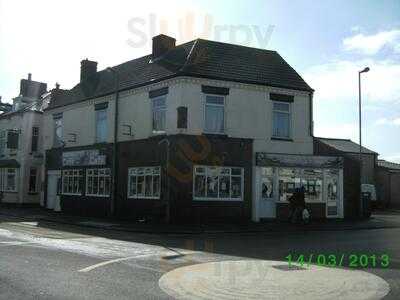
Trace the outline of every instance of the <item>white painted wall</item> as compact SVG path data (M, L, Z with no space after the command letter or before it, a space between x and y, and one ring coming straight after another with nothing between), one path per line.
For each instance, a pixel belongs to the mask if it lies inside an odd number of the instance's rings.
M0 130L20 130L18 149L16 150L6 150L6 155L0 159L14 159L19 162L20 167L17 173L17 191L19 192L13 193L5 192L3 202L14 203L40 203L40 190L42 178L41 175L41 170L43 166L43 138L43 115L39 113L29 111L24 113L12 114L12 116L0 118ZM37 194L28 194L29 184L29 174L31 166L37 168ZM31 153L32 127L39 127L39 136L38 151L35 153Z
M152 126L151 101L148 96L148 91L166 86L170 87L167 100L166 133L171 134L183 133L197 135L203 133L204 121L205 96L201 90L201 84L228 87L230 92L226 99L225 115L226 119L226 134L231 137L254 139L254 152L263 151L273 153L313 154L312 139L309 132L309 97L307 93L290 90L278 89L220 81L185 78L179 78L141 88L120 93L119 112L119 132L118 141L127 141L135 139L144 139L153 135ZM64 137L67 147L90 145L95 143L95 117L94 104L109 100L108 117L108 142L113 142L114 106L114 95L70 105L45 112L45 149L50 149L53 144L53 138L54 124L52 114L63 111ZM277 141L271 141L272 127L272 103L269 99L269 92L276 92L292 94L295 98L293 105L293 142ZM178 106L188 106L188 129L184 130L177 129L177 110ZM70 143L68 133L77 133L77 139L75 143ZM132 126L133 136L126 135L129 131L125 125Z

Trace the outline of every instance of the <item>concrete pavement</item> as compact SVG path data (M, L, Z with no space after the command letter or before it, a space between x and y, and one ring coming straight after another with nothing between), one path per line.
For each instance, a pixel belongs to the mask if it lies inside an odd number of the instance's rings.
M169 234L201 234L224 233L240 233L263 232L287 232L333 230L375 229L384 228L400 228L400 212L392 211L388 212L384 211L380 211L369 219L361 220L333 220L315 221L305 226L290 224L286 222L273 221L257 223L227 224L171 224L121 221L116 219L92 218L67 215L62 213L46 210L42 208L26 208L20 207L0 206L0 215L28 218L33 221L42 222L50 222L102 229L142 233Z

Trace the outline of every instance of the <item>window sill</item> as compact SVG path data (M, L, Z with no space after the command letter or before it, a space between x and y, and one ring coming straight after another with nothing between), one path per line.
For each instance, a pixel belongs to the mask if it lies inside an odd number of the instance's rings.
M275 137L271 137L271 140L274 141L280 141L293 142L293 139L291 138L285 138Z
M111 196L109 195L99 195L91 194L87 194L84 196L91 197L105 198L109 198Z
M193 201L199 201L216 202L243 202L243 199L235 199L229 198L223 199L207 198L193 198Z
M212 137L224 138L228 138L228 135L225 133L217 133L207 132L203 132L204 137L205 136Z
M67 193L63 193L59 195L72 196L82 196L82 194Z
M129 196L126 198L131 199L139 199L137 200L143 199L147 199L158 200L161 198L159 197L154 197L138 196Z
M153 136L159 136L166 135L166 131L152 131L151 134Z

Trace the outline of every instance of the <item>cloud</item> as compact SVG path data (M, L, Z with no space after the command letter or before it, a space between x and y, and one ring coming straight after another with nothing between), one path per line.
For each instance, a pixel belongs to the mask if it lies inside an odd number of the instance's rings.
M378 119L375 123L375 125L391 125L400 126L400 118L389 119L384 117L385 118L382 118Z
M315 90L315 97L316 101L331 101L335 103L353 101L358 101L358 71L363 69L365 66L369 66L371 71L362 75L362 92L364 104L379 103L395 103L400 101L400 86L398 80L400 77L400 62L389 60L382 60L364 59L355 61L348 60L334 61L325 64L314 66L305 70L304 77Z
M366 35L359 33L353 36L344 39L343 42L344 49L348 51L354 51L359 52L363 54L370 55L376 54L386 46L393 47L394 51L400 53L400 30L398 29L387 31L382 31L375 34L370 35Z
M391 162L400 163L400 153L396 153L398 154L393 154L386 156L383 157L383 159L384 159Z
M350 139L354 141L358 141L358 125L354 123L344 123L340 124L324 123L325 124L318 123L320 124L316 124L314 132L315 136L322 137L337 138L341 138Z

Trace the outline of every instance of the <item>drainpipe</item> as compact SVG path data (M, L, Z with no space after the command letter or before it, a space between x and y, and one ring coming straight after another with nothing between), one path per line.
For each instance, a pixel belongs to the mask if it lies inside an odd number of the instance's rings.
M108 67L106 71L113 73L115 81L115 103L114 126L114 136L113 153L112 176L112 191L110 205L110 209L112 217L115 213L115 204L117 196L117 159L117 153L118 147L117 149L118 135L118 128L119 106L119 73L113 68Z
M165 171L167 182L166 180L167 185L166 210L166 221L169 225L170 221L170 178L168 172L170 157L169 159L170 147L170 142L167 138L163 138L158 144L161 145L162 143L166 143L166 164Z
M312 137L314 136L313 115L313 92L310 92L309 97L309 112L310 126L309 124L310 136Z

